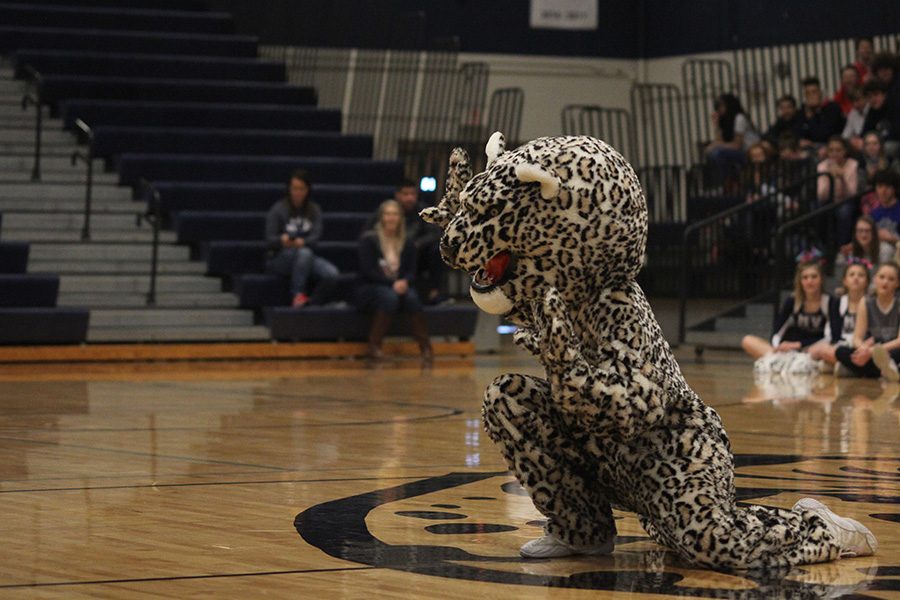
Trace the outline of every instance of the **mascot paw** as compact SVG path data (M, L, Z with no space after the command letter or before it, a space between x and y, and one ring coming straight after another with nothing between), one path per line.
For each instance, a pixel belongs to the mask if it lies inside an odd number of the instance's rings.
M514 343L525 349L533 355L541 355L541 343L539 331L534 329L521 327L514 332L513 337Z
M534 320L542 339L542 354L545 360L551 363L570 363L576 361L580 355L580 344L574 330L568 311L567 305L555 288L550 288L547 292L543 301L534 304Z

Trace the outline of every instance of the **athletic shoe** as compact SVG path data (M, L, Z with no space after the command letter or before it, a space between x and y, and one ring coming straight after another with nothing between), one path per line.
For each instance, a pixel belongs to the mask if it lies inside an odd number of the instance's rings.
M841 558L847 558L873 555L877 551L878 543L873 533L866 527L856 520L839 516L829 509L822 503L812 498L803 498L794 505L794 509L800 509L812 512L821 518L839 546Z
M520 555L524 558L555 558L576 555L606 555L611 553L615 547L613 538L599 545L568 545L551 534L547 534L540 538L528 542L520 548Z
M834 376L842 378L851 377L856 377L856 374L847 367L840 362L836 362L834 366Z
M304 293L299 293L294 296L292 303L292 308L300 308L306 305L309 301L309 296Z
M883 377L891 382L896 382L900 381L900 371L888 352L882 345L875 345L872 349L872 358L876 365L880 370Z

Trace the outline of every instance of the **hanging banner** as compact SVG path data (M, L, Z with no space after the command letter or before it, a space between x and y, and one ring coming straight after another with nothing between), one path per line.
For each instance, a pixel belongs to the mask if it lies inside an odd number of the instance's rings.
M598 0L530 0L530 28L540 28L577 30L595 30L598 26Z

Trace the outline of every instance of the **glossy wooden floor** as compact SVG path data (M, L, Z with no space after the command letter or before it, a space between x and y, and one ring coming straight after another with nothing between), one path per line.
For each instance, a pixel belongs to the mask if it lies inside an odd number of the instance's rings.
M691 568L648 541L632 514L618 513L619 540L613 556L546 561L522 561L516 553L520 544L540 534L540 517L505 470L498 453L481 429L479 409L483 389L499 372L539 372L530 357L513 354L467 361L441 360L433 371L422 374L411 360L371 371L356 361L42 365L0 366L0 598L497 598L714 597L719 598L900 597L900 386L829 378L754 383L749 362L734 354L709 355L703 365L680 355L688 381L721 414L730 434L739 466L737 481L742 499L787 508L803 495L816 495L840 513L860 519L876 533L881 545L877 556L795 569L786 573L729 575Z

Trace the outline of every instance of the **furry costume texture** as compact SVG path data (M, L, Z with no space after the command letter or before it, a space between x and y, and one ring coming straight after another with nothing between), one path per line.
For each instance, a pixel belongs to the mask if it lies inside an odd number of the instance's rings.
M717 413L702 402L685 381L636 278L643 262L647 230L646 202L637 176L624 158L605 142L587 137L540 138L508 152L499 132L487 144L488 167L473 177L466 153L459 148L452 152L445 194L438 206L423 211L423 217L445 229L440 248L447 264L473 274L472 297L485 311L505 315L520 327L514 339L537 357L545 368L546 378L515 374L500 375L486 390L483 412L485 427L539 511L548 518L547 531L571 545L602 544L616 534L611 507L635 512L651 538L690 561L714 568L752 568L820 562L838 558L840 549L822 520L809 511L736 506L730 443Z

